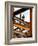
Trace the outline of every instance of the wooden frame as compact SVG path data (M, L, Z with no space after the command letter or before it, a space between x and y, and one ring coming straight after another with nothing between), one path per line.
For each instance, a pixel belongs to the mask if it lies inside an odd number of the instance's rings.
M21 3L21 2L5 2L5 44L18 44L18 43L34 43L37 42L37 35L36 34L37 32L36 30L37 30L37 26L36 25L38 24L36 22L37 22L37 19L36 18L37 18L37 4L34 3ZM34 7L34 11L32 11L32 9L30 8L30 26L31 28L30 29L31 31L30 32L32 32L32 37L31 38L15 38L15 39L13 38L13 40L15 40L15 41L10 42L10 39L11 39L11 34L10 34L10 14L12 14L10 13L10 8L12 4L13 7L24 7L27 6L27 7ZM34 15L32 15L32 12L34 13ZM17 23L15 25L18 26L20 24L16 25ZM28 29L23 27L22 28L27 29ZM21 26L19 26L21 28ZM29 39L31 40L29 41ZM29 27L28 30L29 30ZM21 16L20 17L21 17ZM17 40L18 39L18 40ZM16 42L17 41L17 42Z

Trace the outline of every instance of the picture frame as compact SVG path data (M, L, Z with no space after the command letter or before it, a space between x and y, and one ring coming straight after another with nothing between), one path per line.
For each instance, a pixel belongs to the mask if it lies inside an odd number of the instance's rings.
M37 4L36 3L11 2L11 1L7 1L7 2L5 2L5 44L21 44L21 43L34 43L37 42ZM22 8L27 8L23 10L26 10L30 8L31 9L32 7L33 11L31 10L32 13L30 14L31 16L30 17L32 17L30 20L31 20L31 23L32 25L31 25L31 28L32 28L32 36L31 37L26 37L26 38L12 38L12 31L14 27L11 29L11 26L10 26L12 23L11 23L11 19L12 17L14 18L12 15L13 15L12 13L14 12L10 10L13 10L14 7L20 7L22 9ZM20 26L18 24L19 28L21 28L21 26ZM14 16L15 14L18 14L18 12L17 13L14 13ZM27 29L23 27L22 28ZM13 20L14 21L14 19ZM20 13L20 12L19 13ZM11 17L11 18L10 17ZM10 23L11 23L11 24ZM17 25L16 26L17 26Z

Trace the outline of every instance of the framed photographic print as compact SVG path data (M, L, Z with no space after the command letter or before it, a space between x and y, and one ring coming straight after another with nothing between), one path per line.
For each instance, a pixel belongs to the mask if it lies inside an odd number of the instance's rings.
M25 43L33 43L37 42L37 4L33 3L29 3L15 2L5 2L5 44L12 44Z

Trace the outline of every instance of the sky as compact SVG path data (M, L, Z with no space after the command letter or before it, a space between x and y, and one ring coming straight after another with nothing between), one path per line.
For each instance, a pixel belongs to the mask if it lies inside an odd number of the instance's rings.
M21 13L21 17L22 16L24 15L25 17L24 21L30 22L30 10L28 10ZM14 11L16 11L22 8L14 8ZM19 13L18 15L15 16L18 17L20 18L19 14L20 15Z

